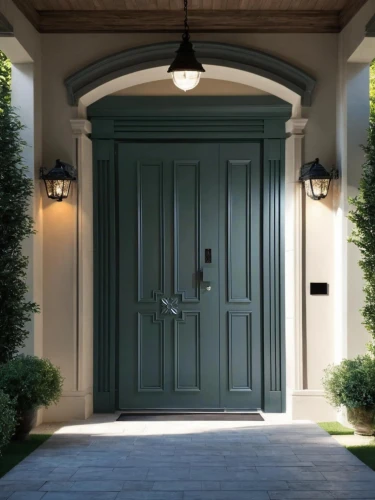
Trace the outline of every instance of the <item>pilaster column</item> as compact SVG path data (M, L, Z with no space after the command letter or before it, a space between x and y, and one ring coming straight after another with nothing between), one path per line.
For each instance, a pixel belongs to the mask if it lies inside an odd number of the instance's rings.
M286 314L286 349L287 383L288 395L292 391L304 389L304 343L303 334L304 330L303 297L304 292L303 281L303 216L302 189L299 181L300 169L303 162L303 145L304 131L308 120L301 118L292 118L286 124L286 131L288 135L286 143L285 202L285 226L286 230L285 241L286 288L285 292ZM291 402L288 396L289 411Z
M335 410L325 401L323 390L312 390L308 388L307 383L306 289L305 233L306 229L305 214L305 194L299 179L301 166L304 162L303 145L304 131L307 123L307 119L293 118L286 123L286 131L288 135L286 142L286 184L285 188L286 204L286 232L285 236L286 288L286 344L287 388L287 411L292 419L331 420L336 418Z
M77 188L76 193L77 199L76 246L76 263L77 277L75 294L76 339L76 390L85 397L85 417L89 416L92 412L93 364L93 189L92 166L92 141L88 136L91 132L91 123L84 119L72 119L71 123L73 135L73 160L77 170Z

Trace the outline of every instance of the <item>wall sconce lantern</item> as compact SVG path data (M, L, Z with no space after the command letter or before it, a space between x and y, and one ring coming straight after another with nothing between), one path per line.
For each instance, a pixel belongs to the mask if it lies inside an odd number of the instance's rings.
M186 91L191 90L197 86L200 80L201 74L206 71L196 58L192 43L190 41L189 27L188 23L187 0L184 0L185 19L184 24L185 29L182 38L182 42L176 54L177 54L174 60L168 70L168 73L172 73L173 82L177 87L186 92Z
M68 197L70 189L71 182L76 180L76 171L74 167L66 163L62 162L58 159L54 168L46 173L41 168L41 179L43 179L45 185L48 198L53 199L60 202L64 199Z
M325 198L328 194L330 184L332 179L338 179L338 172L335 168L329 173L319 162L318 158L314 161L306 164L302 166L299 180L304 184L307 196L314 200L320 200Z

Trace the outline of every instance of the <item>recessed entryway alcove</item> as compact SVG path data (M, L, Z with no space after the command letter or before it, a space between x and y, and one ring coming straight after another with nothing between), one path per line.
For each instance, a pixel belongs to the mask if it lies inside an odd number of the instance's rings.
M201 53L210 78L253 87L262 95L243 97L154 97L142 102L141 98L107 95L166 78L166 62L176 47L169 43L131 49L96 62L66 80L71 103L78 105L78 115L90 119L71 120L75 132L78 161L81 157L80 174L91 182L91 143L85 137L85 145L80 139L90 131L94 147L94 214L90 213L90 192L82 193L82 209L103 240L96 240L93 254L95 259L94 352L94 407L96 411L111 411L128 406L126 395L130 391L120 384L129 384L135 395L149 392L150 398L134 404L129 397L129 405L136 407L176 407L173 398L164 404L158 398L168 382L170 391L186 395L186 401L201 390L203 373L200 368L202 364L215 366L211 380L217 380L217 403L206 405L213 407L262 408L267 411L286 411L285 331L289 340L287 350L289 387L302 389L302 359L298 285L301 271L298 246L299 191L296 182L302 155L301 141L307 120L301 117L301 103L309 106L315 82L310 76L285 62L263 53L246 48L200 41ZM154 386L142 381L140 365L147 366L148 354L140 361L140 318L130 328L133 342L131 360L126 359L126 335L120 335L121 320L125 324L130 318L119 318L139 290L139 275L124 289L127 272L120 269L121 240L127 241L120 229L119 207L123 200L116 189L129 183L126 178L117 177L119 161L128 162L126 151L131 142L138 149L133 151L133 166L145 152L140 144L164 144L165 154L177 144L203 144L216 145L217 164L227 165L212 175L221 178L216 189L223 192L218 212L223 219L217 223L217 232L222 231L222 242L218 236L217 246L222 262L217 267L222 282L228 278L228 236L223 232L228 230L228 162L239 167L233 170L244 177L239 185L259 186L252 199L260 201L252 224L259 227L259 244L251 250L257 257L259 277L256 283L247 280L246 285L253 295L241 297L243 311L223 307L229 296L223 284L219 286L217 303L210 312L224 310L227 317L219 321L218 332L216 361L205 362L208 355L197 351L197 340L202 331L190 332L190 351L195 353L194 370L188 374L178 373L179 354L176 341L190 300L196 305L197 296L183 302L183 291L174 283L167 294L157 286L148 305L143 303L148 312L149 331L155 330L158 370L149 372L156 380ZM174 299L176 295L181 306L173 328L173 340L166 355L162 346L160 298ZM230 381L234 357L230 358L228 337L231 326L229 318L241 323L241 342L247 349L235 347L232 353L246 351L240 370ZM134 252L140 248L138 239L140 222L137 218L136 228L126 227ZM83 275L90 272L91 265L84 266L84 273L80 276L79 295L84 303L88 282ZM172 215L164 213L163 217L176 218L176 193L170 192L164 201L173 205ZM139 257L135 253L125 260L130 269L139 273ZM189 162L203 162L188 148L181 159ZM195 254L195 273L201 272L202 254ZM239 398L235 402L226 404L223 390ZM246 397L256 385L257 400L252 404ZM287 195L285 216L290 226L285 233L283 202L285 191ZM174 167L167 176L167 184L175 185ZM176 263L169 257L170 273L176 275ZM180 159L175 151L166 161L170 164ZM190 309L196 326L199 306ZM140 189L133 170L133 194ZM205 407L188 402L180 408ZM241 147L258 148L258 152L244 151ZM167 237L176 246L173 230ZM249 238L244 248L250 249L254 241ZM285 262L289 272L287 283L284 278ZM255 261L248 261L247 267L257 268ZM255 312L245 305L257 303ZM226 156L221 157L221 151L229 147ZM180 391L178 379L185 378ZM211 156L201 150L201 158ZM86 259L83 249L78 259ZM141 312L133 309L133 317ZM250 168L258 162L259 169ZM251 178L256 170L258 179Z

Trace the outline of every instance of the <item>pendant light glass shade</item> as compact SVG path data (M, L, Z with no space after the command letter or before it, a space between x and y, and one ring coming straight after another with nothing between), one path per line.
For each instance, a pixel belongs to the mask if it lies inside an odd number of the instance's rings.
M304 183L307 196L314 200L319 200L323 199L328 195L331 179L309 179Z
M176 86L185 92L194 88L198 85L201 75L205 71L201 63L196 58L194 49L190 39L189 28L187 20L187 0L184 1L185 17L185 29L180 46L176 54L175 59L167 71L172 74L173 81Z
M173 82L176 86L182 90L186 92L186 91L191 90L197 86L200 80L201 73L198 71L176 71L172 73Z

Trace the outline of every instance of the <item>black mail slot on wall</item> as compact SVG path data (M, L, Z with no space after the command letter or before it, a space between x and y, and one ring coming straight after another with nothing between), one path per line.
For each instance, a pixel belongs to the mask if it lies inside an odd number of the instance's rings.
M330 294L328 292L329 287L328 283L310 283L310 295L326 295Z

